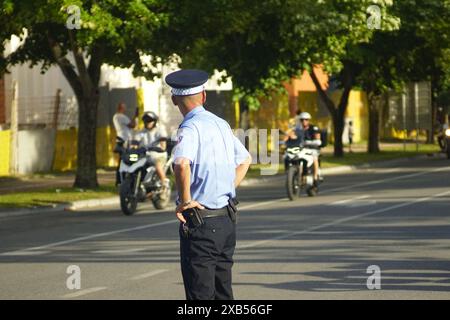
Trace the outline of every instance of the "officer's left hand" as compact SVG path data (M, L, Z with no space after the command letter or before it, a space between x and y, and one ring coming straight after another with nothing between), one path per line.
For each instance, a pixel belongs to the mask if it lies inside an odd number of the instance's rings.
M192 201L187 205L179 204L176 209L176 213L178 220L182 222L182 223L186 223L186 221L182 214L182 212L188 209L192 208L205 209L201 204L196 201Z

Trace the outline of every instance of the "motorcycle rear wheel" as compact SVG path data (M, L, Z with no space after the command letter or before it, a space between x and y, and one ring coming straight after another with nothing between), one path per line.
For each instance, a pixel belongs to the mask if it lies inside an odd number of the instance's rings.
M300 187L299 181L301 181L300 177L298 176L302 174L299 166L290 166L288 169L286 186L289 199L292 201L300 197L301 185Z
M133 196L133 180L128 177L121 183L120 188L120 203L121 209L124 214L129 216L134 214L136 212L137 206L137 202L138 202L137 198Z

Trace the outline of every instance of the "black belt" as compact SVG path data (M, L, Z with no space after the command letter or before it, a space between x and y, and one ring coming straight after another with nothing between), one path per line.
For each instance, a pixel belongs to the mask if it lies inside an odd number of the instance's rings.
M226 205L225 207L218 209L207 209L207 208L199 210L198 211L203 218L209 218L213 217L226 216L228 215L228 210Z

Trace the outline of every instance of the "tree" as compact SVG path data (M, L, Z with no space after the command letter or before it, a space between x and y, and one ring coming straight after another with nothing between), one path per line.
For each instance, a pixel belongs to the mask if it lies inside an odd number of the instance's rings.
M347 106L349 94L358 71L351 55L351 48L360 43L368 42L375 30L367 27L367 8L374 2L367 0L327 0L321 1L307 0L303 1L291 0L282 1L274 0L238 0L232 1L218 0L203 2L180 0L175 4L184 14L171 20L169 41L167 45L181 55L185 66L198 67L210 70L225 70L227 75L232 77L236 95L246 97L251 108L258 108L258 101L255 97L283 90L282 83L298 75L304 70L309 70L318 90L319 96L327 107L333 119L336 156L343 156L342 134L344 126L344 117ZM328 73L335 75L343 91L337 107L325 91L321 88L313 71L312 65L322 65ZM376 1L384 18L383 29L395 28L396 20L386 12L392 1ZM184 40L182 34L187 30L196 36Z
M345 122L345 115L348 104L349 95L356 82L356 79L362 71L361 57L358 48L370 42L377 29L386 30L395 30L398 26L398 19L388 11L393 2L389 1L331 1L327 3L329 8L327 20L336 21L336 24L331 23L325 28L323 33L317 35L315 45L310 49L314 52L312 64L322 64L329 74L334 74L337 84L342 91L338 104L334 103L325 90L323 90L316 76L312 67L309 68L311 77L314 82L320 97L326 106L332 117L334 134L334 155L340 157L344 155L342 138Z
M369 112L369 128L368 153L374 153L379 152L379 109L381 96L391 89L400 89L406 82L429 80L432 84L434 110L436 98L443 89L448 87L450 77L448 52L450 48L450 2L435 0L417 3L413 1L397 1L392 8L393 14L399 17L401 22L399 29L390 31L377 31L369 43L359 45L356 49L361 71L356 80L356 85L362 88L367 93Z
M163 1L153 0L119 0L115 1L101 0L96 1L64 0L47 1L41 0L6 0L1 3L0 28L1 51L4 51L5 42L13 35L19 35L24 43L17 50L8 56L0 58L0 73L15 64L28 63L32 66L39 65L44 73L52 65L58 65L74 92L79 106L77 167L75 182L75 187L92 188L98 185L96 171L96 133L98 94L101 67L104 63L118 67L132 67L135 75L154 76L151 68L141 62L142 53L152 54L156 58L158 46L152 42L154 34L159 28L167 23L167 15L163 9ZM161 59L153 58L152 62L162 61Z

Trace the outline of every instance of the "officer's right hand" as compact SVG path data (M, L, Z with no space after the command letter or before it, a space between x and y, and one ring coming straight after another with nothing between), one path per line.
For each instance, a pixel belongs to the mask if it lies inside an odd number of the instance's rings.
M182 213L184 211L188 209L195 208L201 209L205 209L201 204L196 201L192 200L194 201L190 201L187 205L183 203L179 204L176 209L176 215L179 221L183 223L186 223L186 221Z

